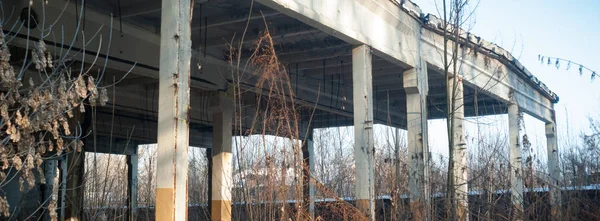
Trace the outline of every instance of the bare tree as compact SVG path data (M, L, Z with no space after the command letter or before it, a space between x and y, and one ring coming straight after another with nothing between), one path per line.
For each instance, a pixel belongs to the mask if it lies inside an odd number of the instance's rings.
M463 88L460 70L461 55L459 51L462 28L470 19L475 10L469 10L470 5L474 3L469 0L443 0L442 4L443 16L443 29L444 47L442 56L443 60L447 91L446 96L447 108L446 106L449 157L448 161L447 192L448 217L453 220L464 220L468 219L468 202L466 202L468 190L467 181L467 165L464 161L466 158L466 144L463 129L464 108L463 105Z
M99 34L85 35L81 30L81 18L78 19L76 35L69 39L61 39L67 45L59 45L64 49L56 50L58 45L46 39L62 27L54 21L47 20L43 14L39 15L33 8L45 3L41 1L31 1L21 9L21 18L17 17L16 8L10 14L8 4L4 5L0 25L1 30L0 37L0 116L0 160L2 167L0 174L0 185L4 186L14 180L18 180L21 191L25 192L35 186L36 181L46 183L42 166L45 160L64 156L71 152L81 152L83 148L82 140L88 133L82 130L80 114L90 110L97 105L104 105L108 101L107 87L101 85L104 75L104 64L83 63L86 47L92 42L101 41ZM53 195L41 200L39 207L30 212L28 219L47 209L52 219L56 220L57 196ZM0 215L4 217L11 216L5 191L0 196ZM83 45L82 49L75 49L74 45L77 39ZM63 183L54 183L55 187Z

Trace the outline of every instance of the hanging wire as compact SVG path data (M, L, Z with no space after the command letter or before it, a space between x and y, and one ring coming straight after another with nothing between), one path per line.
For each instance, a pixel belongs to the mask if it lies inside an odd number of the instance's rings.
M561 62L567 62L566 71L570 70L572 64L577 65L579 66L578 71L581 77L582 75L583 77L584 72L590 72L591 74L591 80L593 81L597 76L597 72L579 63L569 60L560 58L550 57L546 57L538 54L538 58L541 63L542 64L546 63L549 65L553 63L554 63L554 66L558 69L560 69ZM554 62L551 61L554 60Z
M206 58L207 48L207 37L208 29L207 31L208 27L208 18L206 17L204 17L205 30L204 31L204 45L203 52L204 58Z
M198 38L200 42L199 41L198 49L198 53L200 53L203 48L202 39L202 28L198 28ZM203 12L202 8L203 4L199 4L199 10L200 26L202 26L202 12ZM204 68L200 68L200 75L203 75L203 72ZM199 57L198 62L200 62L200 56L197 57Z
M117 1L118 5L119 21L120 36L122 37L124 36L123 32L122 23L122 10L121 1L119 0Z
M325 72L326 60L324 59L322 63L322 77L323 87L324 85L323 91L325 91Z
M87 9L86 5L85 0L82 1L83 11L83 19L82 30L85 31L86 23L86 13Z
M203 4L199 4L199 18L202 18L202 12L203 12L202 8ZM201 39L203 35L202 34L202 28L198 28L198 38ZM200 27L202 24L202 19L200 19L200 24L201 22ZM202 42L201 40L199 48L200 47L202 46Z
M335 77L332 73L331 75L331 79L330 84L331 96L332 94L330 101L330 106L333 106L335 97L333 93L334 89L334 83L335 79L333 78Z
M85 13L87 10L85 6L85 0L82 0L81 3L81 7L84 9L82 9L83 11L81 13L83 17L83 23L81 29L83 31L85 31ZM75 2L77 2L76 0Z
M75 5L75 10L76 14L75 12L76 17L75 22L76 22L76 26L78 26L79 22L79 12L78 1L74 1Z
M337 97L336 102L336 107L339 107L341 102L340 95L340 90L342 78L343 76L343 71L342 73L343 67L342 68L343 62L344 61L340 60L340 71L338 75L337 87L337 91L336 96Z
M342 94L343 98L342 96L342 101L346 101L347 97L346 99L345 88L344 86L344 90L342 92L343 96ZM341 71L343 74L344 70L344 62L342 59L341 64ZM345 105L346 104L342 103L342 110L345 110ZM340 83L341 85L341 82Z

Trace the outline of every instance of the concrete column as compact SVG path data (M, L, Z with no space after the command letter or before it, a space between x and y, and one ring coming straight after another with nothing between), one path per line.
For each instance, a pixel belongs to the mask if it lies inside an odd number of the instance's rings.
M128 186L127 197L128 203L127 218L129 221L133 221L137 220L137 211L138 203L137 205L138 181L138 146L134 143L129 145L132 150L130 155L127 155L128 175Z
M354 118L354 129L355 143L354 148L356 176L356 202L357 208L365 214L371 220L375 220L374 207L375 207L374 196L374 167L373 163L374 149L373 126L373 114L372 69L372 55L371 48L366 45L356 46L352 51L353 96Z
M232 200L231 191L233 183L232 170L232 130L233 108L233 99L225 92L220 92L213 98L213 146L212 169L211 194L211 220L216 221L226 221L231 220L231 204Z
M190 83L191 35L192 1L186 0L163 0L162 5L160 53L158 126L157 171L156 202L155 220L187 220L188 199L187 201L188 157L189 135Z
M511 185L511 199L513 206L513 220L523 220L523 192L522 155L522 149L520 139L520 118L519 109L516 103L512 103L508 105L509 134L510 156L510 163Z
M72 221L76 221L83 220L84 187L84 163L85 155L84 151L79 152L75 151L72 151L67 154L67 160L68 164L66 180L66 197L65 220Z
M66 182L66 191L65 210L65 220L76 221L83 220L84 191L85 187L84 181L85 155L85 151L83 150L79 151L72 148L66 154L67 161ZM71 135L85 134L91 118L86 118L85 114L79 112L76 107L72 118L68 119ZM78 142L76 141L70 140L67 142Z
M208 148L206 149L207 167L207 176L208 181L207 198L207 215L208 213L210 218L210 216L212 209L212 187L213 167L213 153L212 148Z
M302 148L303 159L305 167L309 168L303 168L303 197L304 205L308 205L307 212L311 220L313 220L315 216L315 198L314 181L312 177L315 171L314 154L314 145L312 133L314 132L310 129L308 136L303 143Z
M59 179L60 186L59 189L59 198L58 205L60 209L59 216L59 220L66 220L66 210L65 212L66 204L66 186L67 182L68 164L68 160L66 156L64 156L59 162L60 166Z
M454 101L452 107L453 115L452 119L447 119L452 121L452 128L454 144L453 149L454 181L454 194L453 198L456 206L455 210L458 220L468 220L468 190L467 149L464 133L464 102L463 85L462 78L453 79L453 77L448 80L448 94L451 95Z
M45 202L44 205L47 209L53 199L51 198L56 197L54 190L55 185L54 180L57 176L58 164L58 160L54 159L48 159L44 161L44 171L45 183L43 186L43 195L42 202ZM44 220L52 220L50 215L51 211L47 210L44 213ZM57 212L56 210L52 212Z
M426 147L427 133L426 87L426 73L417 69L410 69L403 74L403 83L406 94L407 116L407 134L409 162L409 190L411 215L413 220L427 220L428 211L427 206L428 195L426 193L426 181L425 183L426 174L425 161L428 160Z
M401 166L400 161L401 163L400 142L400 128L395 128L395 148L394 152L395 158L396 158L394 163L395 165L395 171L396 183L395 181L396 186L393 188L399 188L398 182L399 184L399 179L401 176Z
M555 122L550 122L546 124L547 154L548 158L547 162L548 166L548 170L550 185L550 201L552 220L561 220L561 203L562 199L561 194L561 181L559 163L559 155L556 134L556 129Z

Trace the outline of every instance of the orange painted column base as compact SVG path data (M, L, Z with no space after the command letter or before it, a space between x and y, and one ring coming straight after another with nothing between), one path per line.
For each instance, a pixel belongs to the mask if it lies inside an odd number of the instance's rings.
M174 201L174 189L172 188L157 188L156 191L156 209L155 214L156 220L174 220L174 208L175 210Z
M221 200L212 200L211 205L211 220L214 221L230 221L231 219L231 212L232 214L231 207L231 201Z

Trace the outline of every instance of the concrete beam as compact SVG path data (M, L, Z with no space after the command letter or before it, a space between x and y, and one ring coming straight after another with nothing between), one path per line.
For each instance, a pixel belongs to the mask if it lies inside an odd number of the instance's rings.
M5 25L2 30L16 37L9 43L26 49L28 42L30 47L40 39L46 42L47 51L57 56L66 57L77 61L81 61L101 67L106 63L109 68L125 73L130 71L131 74L157 79L159 74L159 59L157 55L160 50L160 36L155 33L127 23L122 23L123 34L119 35L121 25L117 25L118 20L110 16L89 8L85 14L85 31L81 22L73 21L78 18L81 5L76 6L72 1L51 1L47 3L34 1L32 8L40 15L43 10L47 26L52 23L61 24L50 27L45 27L46 32L41 33L39 28L31 29L29 35L26 28L15 30L10 30ZM205 89L221 89L226 82L220 75L200 75L200 71L196 68L192 68L192 86ZM210 56L204 57L197 56L195 52L193 61L203 62L203 71L214 71L218 74L218 70L229 65L224 61ZM2 4L4 8L15 8L20 9L21 5L19 0L8 0ZM17 16L13 16L6 24L20 23ZM147 53L138 53L143 50ZM197 62L192 62L195 67Z
M393 3L389 1L325 0L296 0L292 1L282 0L258 0L258 2L334 36L354 45L364 44L370 45L378 56L395 63L401 63L412 67L416 66L416 44L408 36L415 36L419 28L418 22L412 18ZM362 18L358 20L354 18Z
M306 66L303 69L303 74L309 76L313 76L317 75L317 76L325 74L326 75L331 75L340 74L346 76L351 76L351 68L352 64L350 62L346 62L342 65L338 60L338 62L332 63L321 62L321 64L315 65L310 67ZM385 60L379 60L373 62L373 72L378 72L387 73L394 72L399 73L400 67ZM325 66L325 68L322 67Z
M509 134L510 156L511 191L512 213L513 216L512 220L523 220L524 196L522 161L522 151L520 133L520 127L521 117L517 104L512 103L508 105Z
M530 79L524 78L512 67L503 63L496 57L492 57L486 54L478 53L465 46L463 51L459 52L458 61L460 70L464 83L493 97L506 103L515 102L519 105L520 110L532 116L545 122L552 122L552 102L533 86L529 83ZM421 49L423 55L430 65L438 70L437 72L443 74L443 49L444 41L443 37L437 33L427 29L423 29ZM451 56L451 52L446 56Z
M279 42L283 41L290 42L292 39L309 35L313 37L318 34L323 34L320 30L310 27L306 27L302 26L300 28L290 27L286 27L280 30L276 28L269 30L272 40L276 43L276 47L281 50L287 49L289 46L295 43L279 44ZM235 47L239 47L241 45L246 48L256 43L262 36L263 32L247 32L245 36L243 41L241 41L241 36L236 36L239 38L232 39L233 36L221 36L206 40L203 44L208 48L228 46L230 44ZM297 41L296 43L301 43Z
M453 158L452 162L453 166L454 175L453 179L454 183L454 193L452 197L455 203L455 212L457 220L468 220L469 213L468 210L468 189L467 146L464 134L464 104L463 81L458 75L453 77L449 77L447 84L448 85L447 92L453 100L451 106L452 118L447 120L451 120L451 131L448 131L453 138L453 146L452 150Z
M153 1L148 3L140 5L136 5L128 7L121 9L120 17L118 12L115 14L121 19L125 19L137 16L140 16L152 13L159 12L160 12L161 8L161 4L162 5L160 1Z
M150 1L144 4L138 4L125 8L122 9L120 18L123 19L137 16L144 15L151 13L160 12L161 10L161 5L162 7L161 1ZM210 0L195 0L195 5L200 4L202 4L207 2Z
M191 41L191 20L192 16L191 1L181 0L163 0L162 4L160 58L158 123L157 176L156 197L156 208L155 216L156 220L187 220L188 199L187 192L188 166L190 91L190 64L192 56Z
M374 160L373 162L374 153L373 116L374 111L373 104L372 75L371 57L372 58L371 48L366 45L356 46L352 51L353 77L354 130L355 142L354 148L356 175L356 204L359 210L365 214L371 220L375 221L374 180Z
M424 29L423 35L419 37L420 25L417 20L392 3L385 1L360 1L356 0L348 1L337 0L327 1L301 0L290 1L280 0L259 0L258 2L272 8L352 44L367 44L372 46L377 55L396 63L400 62L407 66L416 67L418 42L423 41L421 49L423 55L432 65L441 69L443 65L439 51L443 49L443 37L437 33ZM465 82L484 90L507 103L509 99L508 95L511 90L515 91L515 97L523 111L546 122L551 121L550 107L551 101L544 96L529 83L524 82L531 79L524 79L518 75L516 70L503 64L495 57L471 54L460 58L462 64L460 73L464 73ZM356 17L365 18L357 22Z
M206 29L215 28L232 25L238 23L246 22L259 19L275 17L281 15L281 13L276 12L273 12L269 13L262 14L258 13L252 13L255 14L249 17L245 16L241 18L235 19L232 20L230 17L225 18L221 20L211 21L210 21L208 25L204 25L193 26L191 30L195 31L199 29ZM201 0L204 1L209 1L207 0Z
M322 62L323 59L328 59L340 57L347 56L351 55L351 51L352 47L349 45L337 45L339 46L330 47L323 49L307 51L301 51L292 53L282 54L278 54L279 60L284 63L312 62Z
M342 75L342 79L348 79L352 76L350 68L344 68L343 70L338 67L332 67L323 69L322 67L315 67L314 69L308 70L303 71L303 75L311 77L320 76L331 77L331 75ZM378 62L377 66L373 65L373 75L378 77L375 79L381 84L379 77L382 76L389 76L398 78L398 76L402 73L401 69L398 65L390 64L386 61L384 62Z
M219 92L214 98L212 105L214 126L213 127L212 172L210 187L211 191L210 214L211 220L216 221L226 221L231 220L231 210L232 196L231 191L233 186L232 163L232 137L233 101L232 96L224 92Z
M549 199L551 208L551 220L562 220L561 208L562 204L562 198L561 194L562 180L560 173L559 160L559 151L556 134L556 125L553 121L545 125L546 132L547 146L547 159L549 179L550 195Z
M118 145L113 141L130 139L142 143L156 143L158 134L158 125L157 116L152 113L141 114L132 113L127 110L118 110L114 113L106 108L98 108L95 118L96 122L96 130L97 136L95 145L93 145L93 137L86 137L86 151L117 154L129 154L130 149L126 149L124 145ZM196 147L210 148L212 136L210 130L211 124L206 121L199 121L197 117L190 120L190 133L196 135L189 138L189 145ZM112 146L109 137L113 137ZM207 114L199 115L206 116Z

